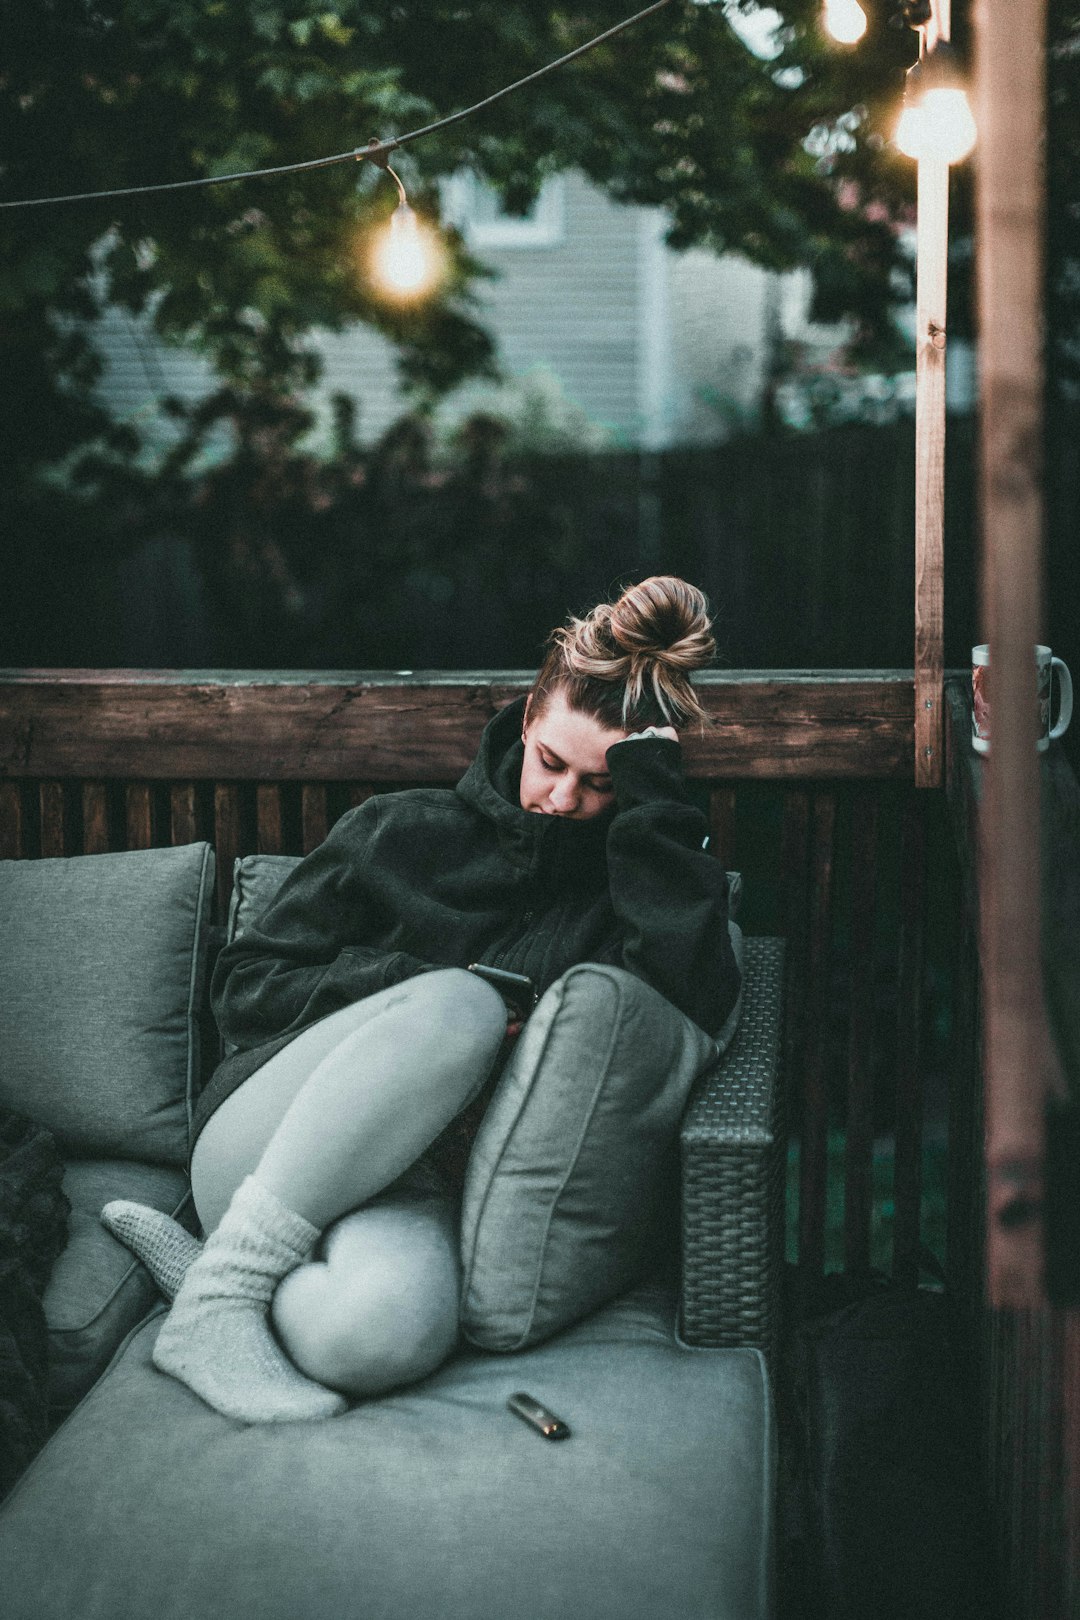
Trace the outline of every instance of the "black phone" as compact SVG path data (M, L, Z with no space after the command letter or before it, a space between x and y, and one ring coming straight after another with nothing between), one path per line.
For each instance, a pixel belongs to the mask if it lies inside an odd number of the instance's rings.
M526 975L491 967L481 963L470 963L468 970L492 984L499 992L512 1011L524 1021L535 1007L538 999L534 982Z

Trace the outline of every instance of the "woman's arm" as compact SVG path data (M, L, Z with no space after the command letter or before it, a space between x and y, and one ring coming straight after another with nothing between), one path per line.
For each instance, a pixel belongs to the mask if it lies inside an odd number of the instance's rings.
M388 951L360 941L372 924L370 903L365 898L364 878L379 824L379 801L373 798L340 818L322 844L288 875L274 900L252 925L220 952L211 983L212 1008L226 1043L244 1049L304 1027L331 1012L431 968L431 964L399 951Z
M618 806L606 839L612 904L622 927L623 966L656 988L710 1034L718 1033L736 1001L740 980L728 932L728 888L725 869L704 847L709 830L705 816L689 800L681 764L681 747L669 727L662 734L625 739L606 750Z

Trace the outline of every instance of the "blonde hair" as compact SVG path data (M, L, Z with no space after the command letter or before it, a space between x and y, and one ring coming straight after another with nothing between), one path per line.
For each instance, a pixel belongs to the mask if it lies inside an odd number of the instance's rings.
M710 623L708 601L701 590L674 576L653 576L626 589L615 603L598 604L583 619L572 616L548 638L549 650L533 688L534 703L542 708L555 691L563 691L570 708L592 715L608 729L633 729L653 725L683 726L695 718L704 727L708 716L690 683L690 672L712 664L716 649Z

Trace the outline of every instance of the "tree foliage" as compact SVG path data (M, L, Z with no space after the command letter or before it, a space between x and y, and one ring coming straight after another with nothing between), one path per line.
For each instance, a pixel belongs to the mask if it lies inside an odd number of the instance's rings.
M915 40L887 29L879 6L862 47L842 53L822 39L817 0L785 0L772 58L748 50L725 6L676 3L555 74L401 153L398 160L418 209L437 213L437 181L466 164L497 185L512 208L526 206L546 174L575 165L618 198L668 209L672 244L734 249L771 268L812 267L821 317L853 316L866 343L886 333L897 290L896 221L911 204L911 173L883 144ZM132 186L304 161L409 130L467 105L591 37L628 13L627 0L595 0L575 8L498 0L44 0L3 0L5 58L0 74L0 197L15 198ZM436 393L494 364L490 343L469 303L477 269L451 232L448 276L438 297L414 311L381 302L361 266L362 245L396 203L394 188L366 162L194 191L4 212L0 305L15 433L29 463L55 460L102 433L112 455L132 448L93 407L93 317L110 303L150 316L158 335L204 352L230 387L285 394L311 380L316 362L303 346L306 331L364 320L397 342L403 376L418 390Z

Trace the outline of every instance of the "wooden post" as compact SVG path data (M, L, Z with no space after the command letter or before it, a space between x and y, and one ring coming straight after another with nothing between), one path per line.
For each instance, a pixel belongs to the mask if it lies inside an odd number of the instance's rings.
M918 161L917 245L915 593L915 782L917 787L938 787L943 781L944 749L943 704L943 625L946 320L949 168L945 160L928 156Z
M984 1011L989 1299L995 1306L1033 1306L1042 1300L1042 1181L1045 1099L1055 1064L1045 1016L1040 959L1040 790L1036 732L1034 646L1038 642L1042 607L1042 342L1045 85L1045 0L1014 0L1007 6L984 4L978 8L977 272L981 384L982 638L990 642L991 751L987 758L980 830L980 900Z

